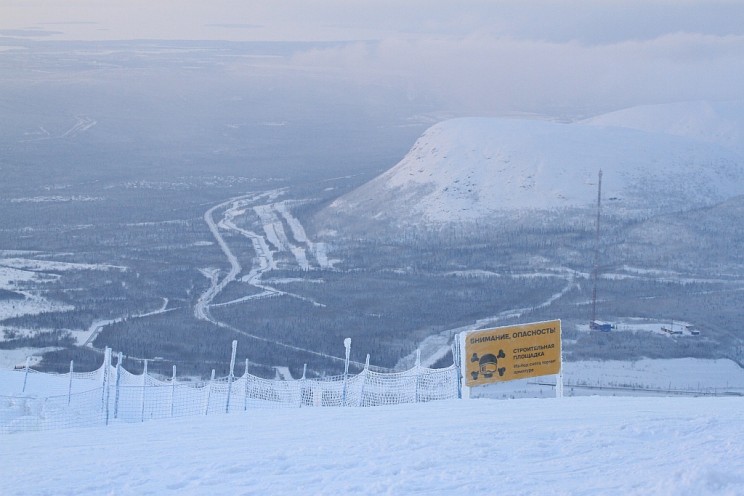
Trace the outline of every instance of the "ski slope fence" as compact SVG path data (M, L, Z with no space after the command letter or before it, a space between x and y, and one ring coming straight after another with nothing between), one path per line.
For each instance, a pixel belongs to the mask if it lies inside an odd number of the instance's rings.
M162 380L148 374L146 366L142 374L132 374L122 367L120 354L116 367L112 365L111 352L107 348L102 366L94 372L79 373L72 370L65 374L41 373L28 368L3 372L0 378L8 382L3 389L16 389L18 394L0 395L0 433L6 433L104 425L114 422L143 422L151 419L244 412L252 409L318 407L361 407L420 402L457 398L459 394L459 372L454 364L447 368L433 369L420 366L419 360L412 369L395 373L382 373L371 370L368 365L357 375L348 375L348 362L343 375L317 379L271 380L253 376L246 371L242 377L222 377L200 382L179 382L174 371L170 380ZM230 369L234 370L234 353Z

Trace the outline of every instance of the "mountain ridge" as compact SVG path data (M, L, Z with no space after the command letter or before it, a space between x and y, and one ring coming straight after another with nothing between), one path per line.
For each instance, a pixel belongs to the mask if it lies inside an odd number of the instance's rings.
M485 221L501 212L528 211L553 211L591 206L596 202L598 171L603 170L603 198L619 213L665 213L712 205L744 193L744 154L731 145L744 127L744 119L728 119L714 132L701 136L700 130L715 120L710 106L696 102L686 105L638 107L574 123L561 123L528 119L470 117L447 120L430 127L398 164L367 183L332 202L320 215L325 220L353 219L355 223L378 222L396 226L438 226L454 223ZM686 113L691 116L702 113L701 124L693 126L694 118L688 118L687 135L683 127L673 128L674 116ZM738 105L731 113L744 115L744 105Z

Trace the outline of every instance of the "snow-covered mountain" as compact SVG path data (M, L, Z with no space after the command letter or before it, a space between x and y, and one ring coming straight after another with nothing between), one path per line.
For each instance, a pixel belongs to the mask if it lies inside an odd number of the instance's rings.
M584 121L584 123L600 126L613 126L674 135L722 145L744 154L744 101L718 102L697 101L670 104L641 106L604 114Z
M744 152L740 137L744 135L744 103L712 104L692 103L641 107L613 113L580 122L568 123L506 118L461 118L441 122L428 129L397 165L361 187L337 199L320 215L326 219L376 220L399 225L432 225L483 220L501 211L530 210L556 210L594 205L596 201L598 171L603 170L603 197L618 212L667 212L714 204L734 196L744 194Z

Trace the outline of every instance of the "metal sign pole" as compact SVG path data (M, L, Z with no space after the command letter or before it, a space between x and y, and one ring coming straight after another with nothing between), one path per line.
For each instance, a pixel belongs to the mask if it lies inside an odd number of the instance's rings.
M461 394L461 399L470 399L470 388L467 384L467 378L464 376L467 372L467 357L465 356L467 332L462 332L457 335L457 339L459 340L460 368L460 372Z

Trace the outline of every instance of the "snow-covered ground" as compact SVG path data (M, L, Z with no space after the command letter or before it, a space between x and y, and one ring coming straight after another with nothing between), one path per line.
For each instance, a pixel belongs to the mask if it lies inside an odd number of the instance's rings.
M613 391L596 391L607 396L580 396L495 400L541 390L549 397L554 391L532 379L474 389L474 399L362 408L287 408L169 418L128 424L112 418L109 426L0 434L0 495L169 494L413 494L444 495L482 493L519 494L744 495L744 424L741 420L744 396L708 397L615 396ZM566 363L565 372L567 382L655 388L720 388L740 395L744 390L744 370L729 360L680 359ZM61 376L33 373L28 379L27 394L38 397L88 391L96 373L83 374L70 383ZM0 396L18 396L24 372L0 371ZM101 392L92 392L99 404Z
M35 252L16 252L3 250L0 254L9 257L0 259L0 289L16 293L16 298L0 300L0 320L29 315L36 315L48 312L58 312L74 310L74 306L46 298L40 288L46 283L54 282L63 277L57 272L79 271L84 270L107 271L111 270L126 271L126 267L103 264L90 264L65 262L50 260L18 257L12 255L31 255ZM3 331L7 329L21 335L29 335L35 331L22 328L13 328L0 326L0 341L5 340ZM5 351L0 351L0 361L4 361L9 354Z
M56 262L36 261L24 259L6 259L0 259L0 289L16 293L16 298L0 300L0 320L29 315L37 315L45 312L73 310L72 306L46 298L39 293L26 290L28 286L39 285L54 281L60 278L59 274L40 272L45 268L52 271L44 263L56 264ZM1 331L6 328L0 326L0 341L4 340L4 335ZM24 328L14 331L25 332ZM34 262L38 262L39 266L34 265Z
M47 299L40 295L25 291L15 291L23 299L0 300L0 320L4 320L27 315L36 315L48 312L61 312L74 310L74 306ZM1 341L3 336L0 336Z
M103 264L92 264L80 263L62 262L50 260L43 260L24 258L4 258L0 260L1 268L14 268L20 270L37 272L54 271L97 270L101 271L114 270L126 271L126 267Z
M744 370L734 362L728 359L711 360L691 358L682 358L678 359L643 359L635 361L617 361L619 360L569 362L564 364L564 374L574 384L597 385L611 387L630 387L663 390L677 390L696 391L717 390L744 393Z
M710 360L706 359L681 358L679 359L643 359L635 361L622 361L618 360L565 362L563 366L563 381L566 389L564 394L568 396L591 395L671 395L675 394L692 395L744 395L744 370L731 360L725 359ZM530 397L554 397L555 376L518 380L502 383L496 383L472 390L473 396L496 399Z
M661 320L648 318L625 318L617 322L597 322L601 324L609 324L613 327L611 332L619 331L634 332L640 331L669 336L699 336L701 332L688 322L680 321ZM584 332L591 332L590 325L588 324L576 324L576 330Z
M33 367L41 362L42 356L45 352L53 351L59 349L54 347L44 348L33 348L25 347L6 350L0 350L0 370L7 369L12 369L16 366L24 365L28 357L30 361L29 367ZM16 385L12 385L6 380L4 386L0 387L0 394L11 394L18 393L18 389Z
M172 311L176 308L168 309L167 308L169 302L168 298L163 298L162 306L158 309L153 311L136 314L127 315L112 319L103 319L94 321L85 331L73 330L70 331L73 336L76 340L79 346L84 346L93 347L93 342L106 326L123 321L127 319L132 319L152 316Z
M744 425L741 420L743 398L647 398L583 397L579 398L451 401L372 408L315 408L250 411L246 413L186 418L62 431L22 433L3 436L0 445L0 495L209 494L281 495L286 494L422 495L495 494L544 495L744 495Z

